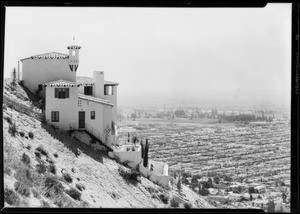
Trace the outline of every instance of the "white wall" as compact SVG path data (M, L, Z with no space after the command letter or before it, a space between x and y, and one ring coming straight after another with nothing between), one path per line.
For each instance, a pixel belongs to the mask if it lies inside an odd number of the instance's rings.
M157 174L153 171L149 171L151 170L149 168L145 168L142 164L139 164L139 171L144 177L148 178L153 182L158 184L163 187L167 189L170 189L170 180L169 176L165 175Z
M85 113L85 122L95 129L103 135L103 126L102 122L103 118L103 111L104 105L99 103L94 103L96 102L89 101L82 99L79 98L80 101L81 99L81 108L78 104L77 113L77 115L79 111L84 111ZM91 111L95 111L95 119L91 119ZM78 120L77 123L79 122ZM102 138L101 140L103 140ZM78 116L77 117L78 119Z
M55 95L55 87L51 87L47 86L46 88L45 86L46 94L46 105L45 109L46 115L46 120L51 124L57 125L62 130L69 130L69 124L72 123L78 123L78 112L77 108L74 107L78 105L77 103L78 97L77 87L68 87L70 91L69 92L69 98L63 99L59 99L54 97ZM51 111L59 111L59 122L51 122ZM62 87L60 88L64 88L66 87Z
M114 106L112 108L112 119L114 122L116 126L117 124L117 86L113 86L113 95L104 95L104 99L109 100Z
M114 151L113 152L115 157L117 156L120 160L121 164L122 163L126 161L130 161L128 165L132 168L136 168L141 161L141 146L135 147L134 146L135 150L136 151L132 151L132 145L123 145L117 149L118 148L114 147ZM131 150L127 151L127 149L128 148Z
M22 79L26 87L33 92L38 89L38 84L42 84L48 82L55 81L61 79L73 82L76 82L76 72L72 72L69 67L69 63L67 57L66 59L60 58L62 59L30 59L22 60Z
M93 79L94 83L93 92L94 96L100 98L105 99L104 96L104 72L102 71L94 71L93 74Z

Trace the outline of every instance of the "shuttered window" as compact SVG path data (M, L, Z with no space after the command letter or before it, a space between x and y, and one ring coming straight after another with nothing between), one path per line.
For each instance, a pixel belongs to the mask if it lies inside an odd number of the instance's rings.
M51 111L51 122L59 122L59 111Z
M55 98L63 99L68 98L69 98L69 88L55 88Z

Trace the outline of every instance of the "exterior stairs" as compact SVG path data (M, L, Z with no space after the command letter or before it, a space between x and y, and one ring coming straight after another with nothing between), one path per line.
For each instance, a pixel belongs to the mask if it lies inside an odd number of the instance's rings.
M83 130L84 132L90 136L92 140L98 143L102 146L103 146L109 151L113 151L113 149L112 149L102 142L102 140L97 138L98 137L96 137L91 133L87 130Z

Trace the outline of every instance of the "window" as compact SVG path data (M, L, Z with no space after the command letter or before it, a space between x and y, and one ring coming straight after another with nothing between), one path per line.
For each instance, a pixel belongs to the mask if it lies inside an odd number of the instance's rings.
M52 111L51 114L51 122L59 122L59 111Z
M43 88L42 84L39 84L38 86L38 90L41 91L43 90Z
M84 89L84 94L87 95L93 95L93 87L91 86L85 86Z
M69 88L55 88L55 98L63 99L68 98L69 98Z
M91 119L95 119L95 111L91 111Z
M104 95L113 95L113 86L107 85L105 85L104 88Z

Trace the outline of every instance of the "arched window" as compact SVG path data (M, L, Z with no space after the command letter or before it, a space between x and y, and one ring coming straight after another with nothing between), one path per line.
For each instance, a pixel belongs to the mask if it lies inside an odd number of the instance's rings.
M75 56L75 50L72 51L72 56Z

